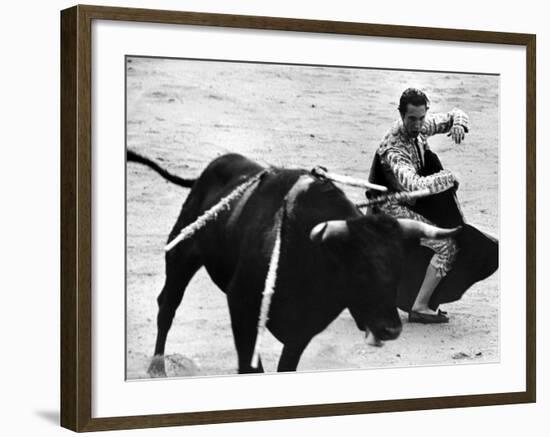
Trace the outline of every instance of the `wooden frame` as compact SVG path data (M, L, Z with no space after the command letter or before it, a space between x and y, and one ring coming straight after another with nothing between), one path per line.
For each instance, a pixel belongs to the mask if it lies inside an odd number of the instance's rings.
M536 337L535 253L536 181L535 156L536 70L535 65L536 35L477 31L277 18L85 6L76 6L61 12L61 332L61 426L77 431L89 431L260 420L358 414L395 411L447 408L535 402L536 396ZM92 252L91 175L92 169L91 144L91 26L93 20L109 20L294 31L485 43L518 45L526 47L527 157L527 202L526 271L527 275L526 358L526 390L522 392L414 399L408 399L236 410L107 418L91 418L92 386L91 272Z

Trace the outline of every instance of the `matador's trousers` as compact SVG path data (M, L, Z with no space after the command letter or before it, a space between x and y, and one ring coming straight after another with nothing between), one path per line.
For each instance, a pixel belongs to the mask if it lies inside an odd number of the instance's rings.
M436 269L436 273L438 277L443 277L449 272L458 251L458 247L454 238L448 238L439 240L423 238L419 240L421 245L429 248L435 252L429 263ZM381 211L395 218L403 218L412 219L432 225L435 225L431 221L402 204L385 204L379 207Z

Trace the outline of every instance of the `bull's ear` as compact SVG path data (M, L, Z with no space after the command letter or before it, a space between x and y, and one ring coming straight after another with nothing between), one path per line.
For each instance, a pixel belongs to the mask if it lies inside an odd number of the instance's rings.
M349 236L349 229L346 221L342 220L329 220L331 221L322 222L318 224L312 229L310 233L310 238L312 242L319 243L323 243L332 240L346 240Z

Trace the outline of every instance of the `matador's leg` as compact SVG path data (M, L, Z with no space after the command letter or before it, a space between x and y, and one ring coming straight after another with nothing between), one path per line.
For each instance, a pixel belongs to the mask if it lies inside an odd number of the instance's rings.
M432 295L441 280L450 270L458 250L455 239L451 238L440 240L426 239L424 238L420 240L420 244L433 250L434 254L430 261L426 271L425 276L409 315L409 320L427 323L437 323L448 322L448 318L439 312L434 310L429 307L429 302ZM396 218L407 218L416 220L433 225L433 223L421 215L413 211L405 205L389 204L381 207L382 211Z

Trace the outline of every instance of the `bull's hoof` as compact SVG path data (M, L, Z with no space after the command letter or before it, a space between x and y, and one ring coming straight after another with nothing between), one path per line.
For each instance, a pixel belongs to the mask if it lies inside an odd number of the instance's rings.
M167 376L166 373L164 355L155 355L152 359L147 372L150 377L155 378L163 378Z

